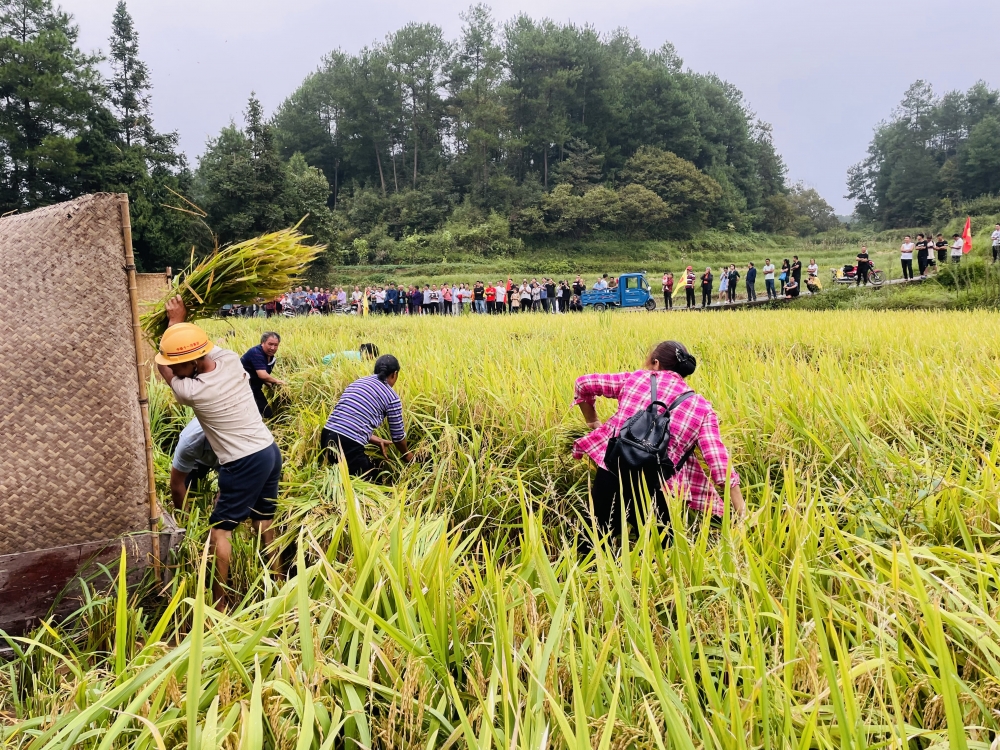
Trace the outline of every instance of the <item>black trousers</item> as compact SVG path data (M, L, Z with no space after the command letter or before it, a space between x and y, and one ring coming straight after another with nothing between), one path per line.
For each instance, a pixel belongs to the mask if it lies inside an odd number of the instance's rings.
M911 259L901 259L901 264L903 276L904 279L912 279L914 278L912 257Z
M746 289L747 293L748 301L756 301L755 282L746 282Z
M672 292L664 291L664 303L665 309L672 309Z
M320 446L322 451L321 458L325 457L330 464L337 464L340 460L340 450L342 449L346 461L349 475L356 477L363 477L373 472L376 467L366 453L366 446L324 427L321 433Z
M992 247L992 258L994 263L1000 259L1000 245L993 244Z
M632 527L636 527L645 520L645 494L641 488L646 487L657 522L669 528L670 518L669 509L661 487L659 472L654 467L636 473L624 472L619 475L602 468L598 468L591 491L595 523L601 535L615 535L621 532L621 512L624 507L627 523Z
M702 307L710 306L712 301L712 286L708 286L702 285Z
M694 307L696 304L696 297L694 288L689 287L685 287L686 299L686 304L688 308Z
M860 285L863 283L867 286L869 279L870 268L866 265L860 265L857 267L856 280L856 285Z
M919 275L924 276L927 269L929 265L928 258L926 252L918 252L918 271Z
M729 302L731 303L736 301L736 291L735 285L733 282L727 289L727 297Z
M273 415L273 411L262 388L252 388L252 393L259 412L264 419L270 419Z

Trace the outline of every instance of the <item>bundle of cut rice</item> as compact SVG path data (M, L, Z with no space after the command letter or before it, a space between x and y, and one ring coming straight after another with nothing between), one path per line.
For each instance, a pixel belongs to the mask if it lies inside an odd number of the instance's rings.
M188 311L188 320L212 316L224 305L239 303L248 304L259 298L270 300L288 291L299 282L301 275L316 256L324 250L326 246L305 244L309 238L294 227L270 233L220 249L200 262L191 266L175 278L168 294L149 308L141 317L144 333L155 346L167 326L165 304L168 299L179 294L183 299Z

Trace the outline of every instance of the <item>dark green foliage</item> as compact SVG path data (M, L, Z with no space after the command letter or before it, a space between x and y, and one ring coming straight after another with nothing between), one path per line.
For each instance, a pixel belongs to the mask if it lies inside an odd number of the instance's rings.
M50 0L0 0L0 191L0 212L45 205L79 195L75 182L82 160L78 147L80 136L88 126L88 116L101 99L100 78L96 70L97 57L85 54L76 47L77 30L68 14L54 8Z
M980 81L966 92L952 91L938 98L929 84L918 80L910 87L890 120L879 125L864 160L850 169L848 175L848 197L855 200L858 219L884 227L901 227L946 221L957 214L961 201L1000 191L1000 93Z
M462 34L453 44L433 25L410 24L355 55L335 51L281 106L275 116L276 139L285 158L297 152L332 179L331 204L348 230L345 247L381 226L385 236L400 240L412 232L424 235L443 226L454 209L467 202L486 216L495 211L521 235L579 237L601 228L634 236L682 236L710 226L738 230L769 227L774 215L769 199L786 194L784 165L774 148L769 126L756 120L735 88L715 77L688 73L671 45L649 52L624 31L601 37L592 27L533 20L523 14L498 27L486 5L475 5L462 15ZM655 188L633 178L626 167L640 154L670 154Z
M54 9L49 0L0 0L0 189L0 212L29 209L92 192L127 192L130 198L134 248L139 270L152 271L184 264L192 237L192 227L186 216L163 207L177 201L171 191L187 191L189 178L182 159L176 152L177 135L156 133L150 116L148 71L138 56L138 38L124 3L119 2L114 15L110 45L111 80L103 81L96 69L97 56L87 55L76 48L76 28L67 14Z

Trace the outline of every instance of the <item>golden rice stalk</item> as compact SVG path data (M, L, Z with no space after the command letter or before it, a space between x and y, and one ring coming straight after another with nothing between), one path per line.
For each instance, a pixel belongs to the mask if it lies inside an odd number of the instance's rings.
M167 328L166 300L179 294L183 299L188 311L188 319L211 317L223 304L248 303L258 298L271 299L286 292L295 285L312 260L326 248L322 245L305 244L309 237L300 232L297 226L273 232L223 248L176 276L167 295L151 306L141 317L144 334L155 343Z

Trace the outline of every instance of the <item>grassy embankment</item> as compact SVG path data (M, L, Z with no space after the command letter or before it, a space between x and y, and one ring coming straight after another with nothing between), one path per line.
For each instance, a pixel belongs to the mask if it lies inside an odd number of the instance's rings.
M999 317L986 312L931 312L915 325L912 313L886 313L860 322L857 313L754 310L712 316L600 315L442 319L303 319L275 321L284 338L277 374L290 383L274 431L286 458L279 521L287 542L299 540L297 573L284 582L268 576L245 529L235 535L234 604L228 613L216 611L203 597L201 564L212 486L200 487L177 514L190 533L164 600L132 595L93 596L70 621L38 630L0 670L0 744L8 748L313 748L366 747L595 748L988 747L1000 730L1000 540L997 502L1000 459ZM569 458L571 440L585 431L571 401L573 379L582 372L632 369L666 332L690 345L701 363L690 383L716 406L751 512L737 528L690 528L666 550L648 526L617 556L600 547L596 559L582 560L573 541L586 495L588 468ZM413 466L392 465L395 487L377 487L316 465L317 435L337 395L364 367L348 362L324 368L321 356L368 340L399 356L408 431L422 459ZM160 384L151 391L158 485L165 497L170 449L187 416ZM239 350L256 343L262 321L211 322Z

